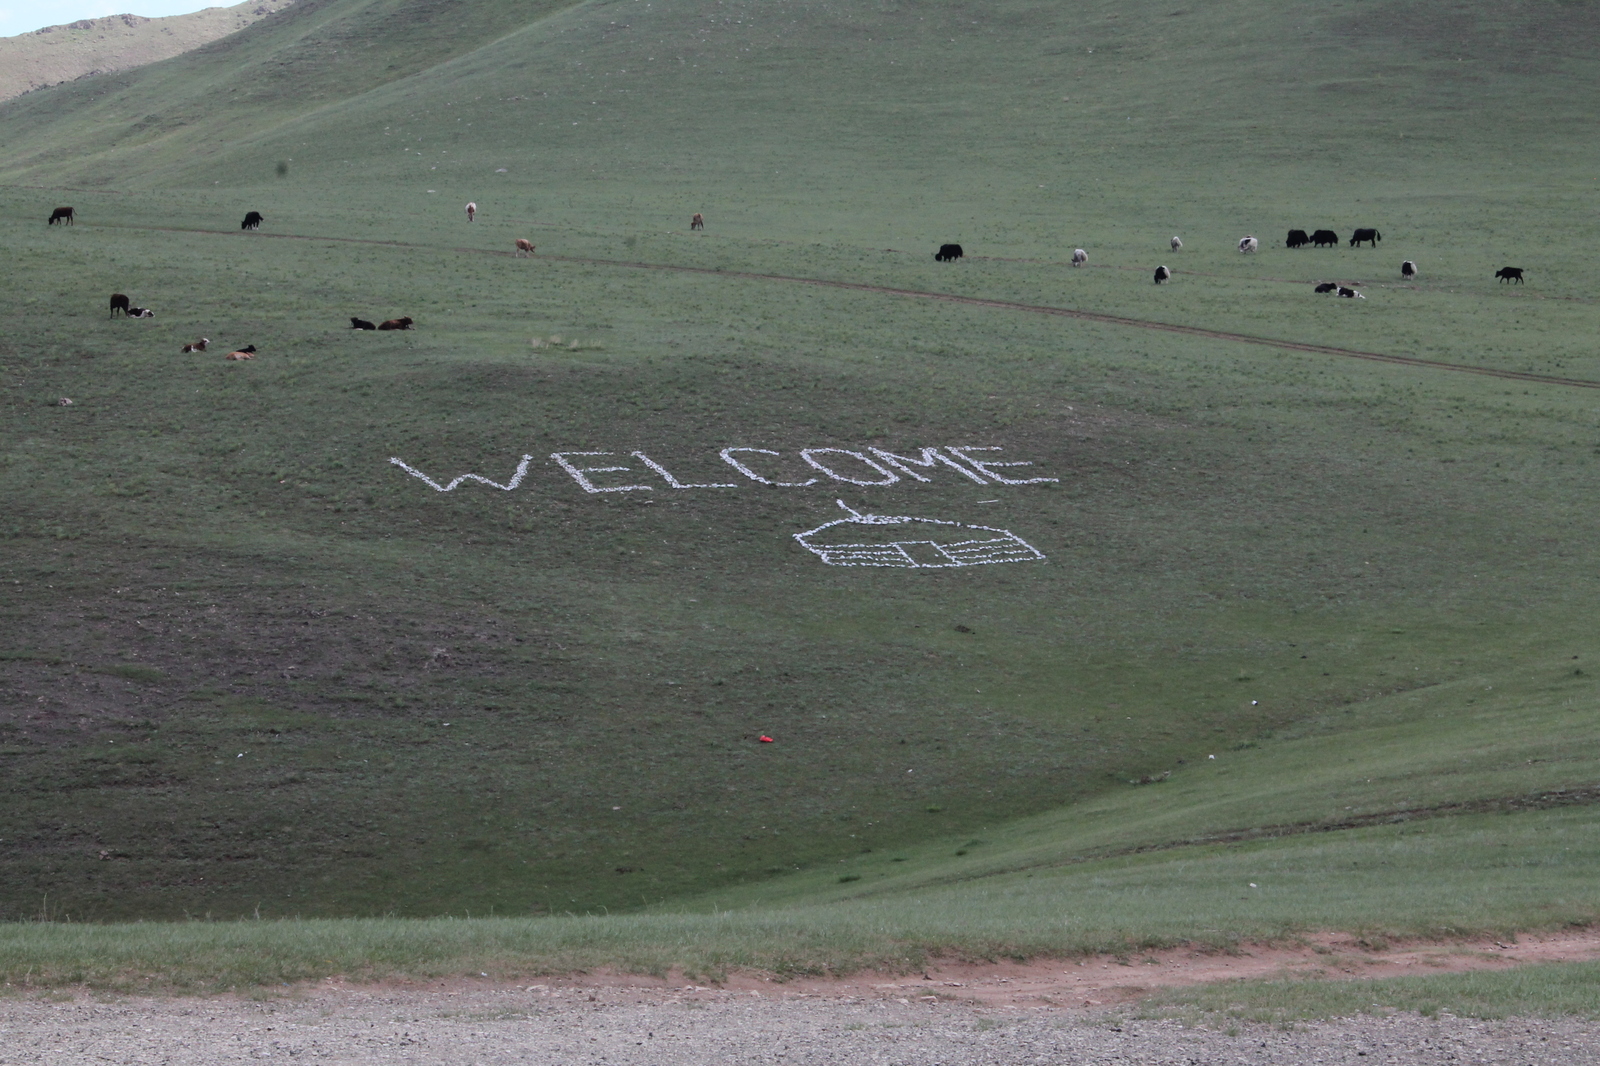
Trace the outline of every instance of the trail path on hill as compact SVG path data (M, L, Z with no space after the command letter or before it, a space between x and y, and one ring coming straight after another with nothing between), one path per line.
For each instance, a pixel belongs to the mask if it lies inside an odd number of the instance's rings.
M459 1066L512 1063L606 1066L713 1066L770 1062L782 1066L999 1066L1003 1064L1201 1066L1227 1064L1493 1064L1499 1066L1600 1063L1600 1025L1578 1020L1514 1019L1492 1022L1385 1012L1293 1027L1186 1028L1171 1020L1121 1020L1121 1013L1158 988L1223 980L1271 977L1351 979L1483 969L1600 957L1600 931L1578 930L1522 937L1515 943L1484 941L1377 948L1332 934L1295 946L1244 946L1233 954L1178 949L1141 956L938 966L923 974L787 981L743 974L710 988L682 978L596 973L511 984L466 977L408 985L329 982L255 995L184 998L13 993L0 999L0 1065L114 1062L203 1066L262 1061Z
M1598 381L1431 360L1214 330L1204 328L1075 309L831 279L673 264L558 255L539 255L540 260L619 268L679 272L746 280L769 281L873 293L1009 311L1056 316L1116 326L1154 330L1209 339L1434 370L1449 371L1565 387L1600 389ZM287 234L259 233L259 238L334 242L452 252L510 258L516 253L467 247L423 245L400 241ZM223 234L229 231L182 227L127 226L151 231Z

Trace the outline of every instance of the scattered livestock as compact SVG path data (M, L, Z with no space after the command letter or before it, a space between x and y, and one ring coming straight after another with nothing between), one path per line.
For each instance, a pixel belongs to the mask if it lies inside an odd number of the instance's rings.
M1407 260L1402 262L1400 270L1403 278L1407 280L1415 279L1417 272L1417 267L1414 261Z
M188 354L202 352L206 350L209 345L209 339L203 337L195 342L183 345L181 349L181 354Z
M1311 239L1307 232L1301 229L1292 229L1288 231L1286 242L1286 246L1291 249L1297 249L1311 243Z
M59 207L55 208L47 222L47 225L54 225L59 222L68 225L74 225L74 208L70 207Z
M1245 254L1254 253L1258 250L1259 244L1258 240L1252 236L1247 235L1239 241L1238 248L1240 252Z
M1314 232L1311 237L1311 241L1314 247L1337 247L1339 243L1339 237L1334 231L1323 229Z
M110 315L107 317L115 317L119 310L125 314L129 311L130 301L127 295L119 293L113 293L110 298Z
M704 219L702 213L696 212L692 216L690 228L693 230L704 230Z
M381 331L406 330L410 330L413 325L413 319L409 317L402 317L400 318L388 320L378 325L377 329Z
M154 311L148 308L136 307L129 307L125 312L128 317L144 319L153 319L155 315Z
M477 206L475 202L469 202L465 208L469 222L474 221L477 210Z
M1182 240L1176 235L1171 238L1170 244L1171 248L1174 252L1182 249Z
M1164 265L1159 265L1154 272L1154 283L1158 285L1170 279L1172 275L1168 267Z
M1328 282L1315 285L1314 292L1318 294L1324 294L1337 291L1339 287L1336 283Z
M257 230L265 218L259 212L252 210L245 217L241 223L241 231L250 230Z
M1080 267L1086 263L1088 258L1086 251L1080 247L1074 250L1071 259L1071 265L1075 267Z
M232 352L225 356L225 359L231 361L239 361L253 359L256 351L255 345L248 345L243 348Z
M355 317L350 318L352 329L361 330L376 330L377 326L373 322Z
M1358 246L1363 242L1369 242L1371 246L1375 248L1375 244L1381 240L1381 235L1375 228L1359 228L1354 231L1349 243L1352 248Z
M1337 296L1344 298L1353 298L1366 299L1363 295L1356 290L1345 286L1338 287Z
M953 261L964 256L964 252L960 244L947 243L942 245L935 255L936 261L942 262Z
M531 256L535 250L535 246L529 240L518 238L515 242L515 256Z
M1511 267L1502 267L1494 276L1502 283L1513 281L1518 284L1524 283L1523 268Z

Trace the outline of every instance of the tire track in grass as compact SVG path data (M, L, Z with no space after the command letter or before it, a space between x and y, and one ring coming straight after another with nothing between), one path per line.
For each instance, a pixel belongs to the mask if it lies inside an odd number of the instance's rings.
M840 280L686 265L545 254L541 260L616 268L677 272L747 280L770 281L879 294L992 309L1062 317L1101 324L1166 332L1206 339L1405 366L1574 388L1600 389L1598 381L1447 362L1250 335L1069 308ZM290 234L257 233L256 239L305 240L424 250L442 250L512 259L515 253L478 248L426 245L403 241ZM170 232L231 235L230 231L183 227L127 226L123 228Z

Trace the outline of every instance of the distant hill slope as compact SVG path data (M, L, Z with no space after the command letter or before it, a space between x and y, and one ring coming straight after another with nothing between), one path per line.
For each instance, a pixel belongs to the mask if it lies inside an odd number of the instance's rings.
M291 5L295 0L247 0L231 7L214 7L184 15L159 18L122 14L42 28L33 32L0 39L0 100L9 99L29 91L73 80L86 75L127 70L172 57L241 30L259 19Z

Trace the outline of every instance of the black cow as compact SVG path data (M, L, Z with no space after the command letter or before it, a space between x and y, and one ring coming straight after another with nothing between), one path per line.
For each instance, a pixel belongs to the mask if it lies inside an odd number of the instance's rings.
M1414 261L1406 260L1401 265L1401 273L1403 278L1408 280L1416 278L1417 273L1417 267Z
M1154 273L1154 283L1158 285L1170 279L1171 275L1171 271L1164 264L1157 267Z
M1363 242L1369 242L1372 247L1381 239L1381 235L1375 228L1359 228L1354 231L1349 243L1353 247L1358 246Z
M130 301L127 295L119 293L113 293L110 298L110 313L109 317L115 317L116 313L120 310L126 315L130 307Z
M1297 249L1310 243L1311 239L1305 231L1300 229L1295 229L1288 231L1286 246L1291 249Z
M1495 276L1502 283L1509 281L1513 281L1518 284L1524 283L1523 268L1509 267L1510 266L1499 269Z
M935 256L936 261L951 261L963 257L964 253L962 247L958 244L944 243Z
M360 330L376 330L377 326L373 322L354 317L351 317L350 321L353 329Z
M1339 286L1337 290L1337 296L1345 298L1356 298L1365 299L1365 297L1357 291L1349 287Z
M1311 239L1314 247L1338 246L1339 242L1339 237L1334 231L1322 229L1314 232Z
M258 212L253 210L248 212L241 224L241 230L257 230L265 218Z
M1314 287L1314 292L1318 294L1324 294L1338 290L1339 286L1335 283L1322 283Z
M56 207L48 220L47 225L53 225L59 222L69 225L74 225L74 209L71 207Z

